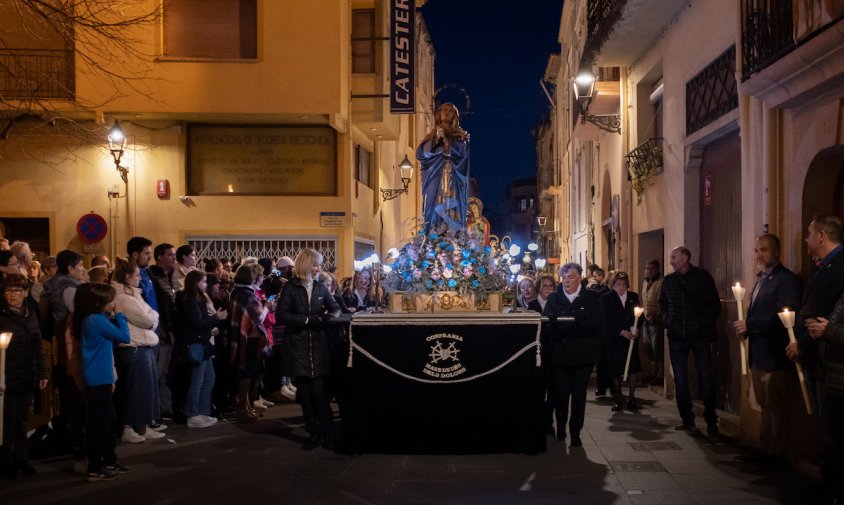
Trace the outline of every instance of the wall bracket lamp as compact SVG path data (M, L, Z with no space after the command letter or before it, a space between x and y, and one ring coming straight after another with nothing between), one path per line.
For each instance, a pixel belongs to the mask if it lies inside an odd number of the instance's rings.
M128 169L120 165L121 160L124 153L124 149L126 141L126 137L124 132L120 126L118 120L115 120L115 122L108 134L108 139L109 149L114 159L115 167L124 183L128 185Z
M388 201L408 192L408 187L413 175L414 167L406 154L399 167L403 187L394 189L380 189L381 194L383 201Z
M621 134L621 120L619 114L614 114L592 115L588 113L588 109L591 104L593 97L596 78L594 74L589 70L582 70L575 78L573 84L575 99L580 107L581 119L581 124L588 122L607 132Z

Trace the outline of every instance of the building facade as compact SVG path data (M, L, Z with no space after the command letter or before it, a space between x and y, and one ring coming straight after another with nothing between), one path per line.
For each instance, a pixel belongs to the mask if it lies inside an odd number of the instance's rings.
M722 301L715 363L719 408L738 415L745 435L752 440L759 432L759 412L746 377L741 375L737 340L729 328L738 315L730 288L736 281L752 287L757 269L753 254L754 238L764 232L776 233L783 241L783 263L806 278L811 270L802 237L813 213L844 214L844 169L842 143L844 88L843 9L835 2L768 2L712 0L695 1L592 0L564 3L560 29L561 50L557 74L544 79L554 87L555 135L560 164L558 204L569 211L555 215L554 227L563 230L568 219L571 228L560 237L562 262L570 260L630 271L635 286L641 286L644 261L656 257L667 268L670 249L683 244L692 251L692 263L706 268L715 278ZM792 462L812 460L820 446L808 418L795 411L798 424L789 443ZM575 76L585 69L597 77L593 96L584 112L572 93Z
M309 2L255 0L212 5L196 0L145 0L105 14L99 32L78 28L73 39L37 21L38 13L19 9L3 21L9 34L2 50L4 135L2 145L4 181L0 188L0 219L11 238L49 244L40 250L47 253L69 248L93 254L125 255L125 240L134 235L145 235L155 242L192 243L207 257L278 256L306 247L317 247L341 275L350 275L355 256L386 250L406 237L421 206L417 169L405 195L386 201L379 190L404 187L397 166L406 156L415 163L415 146L433 124L432 105L434 51L420 13L411 22L415 27L415 114L390 113L390 4L381 0ZM109 230L98 244L83 244L77 232L77 220L90 212L104 217ZM117 119L128 137L119 165L127 169L125 184L106 145L106 133ZM113 32L129 49L117 46L91 47ZM40 226L22 226L25 219L36 219ZM33 28L48 37L31 37ZM107 29L121 22L120 31ZM51 128L72 123L74 128Z

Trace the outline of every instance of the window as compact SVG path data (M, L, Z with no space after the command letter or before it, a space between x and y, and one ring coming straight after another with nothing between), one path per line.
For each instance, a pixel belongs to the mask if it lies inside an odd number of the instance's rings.
M352 14L352 73L375 73L375 9L355 9Z
M356 180L370 188L372 187L371 181L372 165L372 154L361 146L359 145L355 145L355 163L356 171L355 176Z
M257 0L164 0L164 44L163 55L167 57L188 58L238 59L257 59Z

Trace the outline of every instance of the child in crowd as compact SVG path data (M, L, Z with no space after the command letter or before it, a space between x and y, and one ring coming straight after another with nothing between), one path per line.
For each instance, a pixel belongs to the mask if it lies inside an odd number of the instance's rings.
M88 448L88 482L95 482L113 479L130 470L118 462L115 452L116 435L115 431L116 413L112 397L116 376L114 365L114 347L116 343L128 344L131 340L126 317L121 313L115 313L115 287L103 284L86 284L79 287L85 291L80 298L80 305L74 308L73 337L82 340L82 357L88 404L87 444Z

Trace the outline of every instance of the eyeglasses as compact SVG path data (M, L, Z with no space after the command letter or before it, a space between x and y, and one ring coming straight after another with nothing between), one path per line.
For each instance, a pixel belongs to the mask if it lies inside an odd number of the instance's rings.
M21 288L7 288L6 290L5 288L5 293L14 294L22 294L26 292L26 290Z

